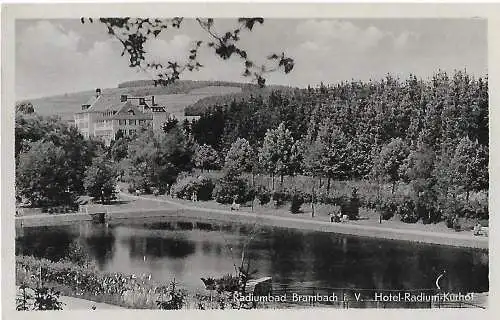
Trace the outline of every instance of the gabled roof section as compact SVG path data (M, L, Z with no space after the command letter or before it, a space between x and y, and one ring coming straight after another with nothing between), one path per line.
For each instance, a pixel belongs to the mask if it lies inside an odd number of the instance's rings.
M93 96L89 98L86 103L82 104L84 105L88 105L92 106L96 101L99 97Z
M90 107L86 110L90 112L95 111L117 111L121 109L121 107L127 102L121 102L119 97L115 95L108 95L102 94L97 97L93 97L94 100Z
M129 101L125 102L123 102L123 104L116 114L112 117L115 119L151 119L152 117L151 113L147 112L143 112L140 107L134 105Z

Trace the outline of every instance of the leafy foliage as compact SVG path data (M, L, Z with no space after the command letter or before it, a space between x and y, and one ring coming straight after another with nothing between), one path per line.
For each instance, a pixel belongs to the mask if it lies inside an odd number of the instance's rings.
M268 130L264 138L263 144L259 152L259 160L265 171L273 176L278 175L282 177L289 174L293 175L295 173L298 156L298 146L295 142L290 131L286 129L284 123L281 123L277 128Z
M41 117L35 114L27 115L16 113L15 134L16 181L16 197L26 199L34 206L59 205L63 204L67 205L72 203L77 195L82 194L84 190L83 182L86 166L90 165L92 158L103 148L102 144L93 140L85 140L75 127L69 126L58 118L48 117Z
M69 262L53 262L46 259L39 259L27 256L16 256L16 279L29 279L27 285L31 287L39 286L39 279L45 283L56 284L72 291L74 295L81 295L89 297L99 298L112 303L133 308L158 308L156 301L164 301L168 299L172 288L167 285L157 283L147 278L119 273L115 273L101 272L94 269L81 267ZM137 298L130 300L130 296ZM34 284L33 279L38 279Z
M47 287L43 286L38 286L34 288L30 288L26 283L20 284L20 290L16 297L16 310L20 311L37 310L62 310L64 305L59 299L60 293L52 288Z
M294 214L300 213L300 209L305 200L303 196L302 195L298 193L294 193L291 199L290 212Z
M65 257L64 260L77 265L81 267L88 267L91 260L89 253L84 247L78 240L74 240L69 246L66 251Z
M148 58L145 46L148 40L159 37L163 32L172 29L180 29L183 24L183 17L177 17L170 19L135 18L126 17L122 18L100 18L99 22L106 26L108 34L118 40L123 46L122 56L128 54L130 67L148 71L156 74L155 85L168 85L176 82L185 71L197 71L204 67L199 60L200 52L203 45L212 50L215 55L225 60L235 56L242 60L244 69L242 76L250 77L262 88L267 80L263 77L268 73L280 70L287 74L294 69L294 60L283 53L279 54L275 53L270 54L264 65L257 65L249 56L246 50L240 46L240 41L244 32L251 32L256 24L264 24L264 19L259 17L251 18L237 18L237 26L232 30L218 33L215 27L215 22L213 18L199 18L195 19L201 29L209 37L209 41L201 40L195 40L187 55L186 61L168 61L164 63L152 61ZM93 23L93 19L81 18L82 23L88 22Z
M180 128L176 127L167 133L155 132L149 130L142 133L134 140L129 144L127 160L129 164L127 170L129 180L134 188L145 189L148 193L153 188L165 190L167 186L175 182L178 174L183 171L188 171L192 169L193 143L184 134Z
M87 195L101 200L102 203L107 202L115 198L116 188L116 170L114 164L104 156L100 156L93 159L91 166L88 167L85 173L84 185Z
M63 303L59 301L59 292L58 292L51 288L44 287L40 287L35 289L34 300L33 307L34 305L34 310L62 310Z
M177 197L183 199L191 199L192 195L196 194L198 200L206 201L212 199L212 194L214 187L214 183L210 178L203 176L196 177L188 176L178 181L172 185L171 192L172 196Z
M170 284L170 286L166 300L158 300L157 302L159 309L168 310L180 310L185 306L186 302L187 294L186 290L177 288L176 285L175 278Z
M250 172L254 167L256 163L256 159L254 150L246 139L240 138L235 141L231 146L225 157L224 170L231 174L238 175L244 172Z
M72 202L72 195L68 190L69 185L66 178L67 172L73 169L67 165L65 153L62 147L58 147L52 142L37 141L31 144L28 151L20 154L17 169L16 184L19 195L29 200L32 205L52 205Z
M195 148L194 157L194 163L195 167L205 170L217 169L220 165L219 156L216 150L209 145L203 144L204 145L199 145Z
M229 175L225 175L218 180L213 191L213 198L218 202L224 204L232 203L234 200L237 203L243 203L250 200L253 200L253 194L252 190L245 179L244 179L239 176Z
M400 180L400 167L408 155L408 148L402 139L396 138L389 143L383 147L379 154L375 159L374 164L372 171L372 174L377 180L386 181L393 183L393 193L394 191L394 187L396 182Z
M435 73L430 80L421 80L412 75L403 81L389 75L378 81L351 81L332 86L321 84L318 88L265 90L260 93L208 99L204 102L205 113L193 125L195 139L202 141L209 136L217 151L229 150L236 140L245 139L259 151L258 170L269 174L273 183L275 175L282 176L304 174L313 177L315 192L338 193L330 188L330 180L352 180L371 178L381 187L388 181L395 195L397 183L409 185L408 195L414 209L402 209L398 212L411 211L415 214L405 220L422 219L426 222L439 220L448 215L446 203L458 197L463 210L470 193L487 191L488 173L487 167L488 141L488 78L474 78L463 71L456 71L452 75L442 72ZM374 207L388 195L379 190L379 196L371 195L369 199L362 198L361 203ZM341 198L317 193L314 198L320 201ZM489 211L483 206L477 213L483 216ZM393 214L400 215L395 208ZM321 181L327 181L326 188Z
M31 114L35 112L33 104L30 102L23 102L16 104L16 113L29 114Z
M467 198L470 191L477 191L486 189L488 184L487 155L486 147L479 145L478 141L471 141L468 137L464 137L459 142L455 149L454 156L450 163L451 181L453 185L467 192Z

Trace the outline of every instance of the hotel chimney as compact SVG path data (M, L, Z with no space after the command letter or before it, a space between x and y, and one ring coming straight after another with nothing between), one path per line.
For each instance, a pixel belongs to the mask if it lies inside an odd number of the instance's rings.
M96 90L96 97L99 97L101 94L101 90L102 89L98 88Z

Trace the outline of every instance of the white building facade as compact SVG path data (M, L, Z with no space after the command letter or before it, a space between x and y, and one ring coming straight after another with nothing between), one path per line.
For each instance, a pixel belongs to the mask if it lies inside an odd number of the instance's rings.
M74 124L86 138L95 137L102 140L107 145L109 145L120 129L125 136L135 134L142 128L146 126L152 126L154 130L160 130L165 122L170 118L164 106L158 106L155 102L154 96L138 97L123 95L119 98L115 95L110 95L102 94L100 89L96 89L96 95L90 99L86 104L83 104L80 111L74 114Z

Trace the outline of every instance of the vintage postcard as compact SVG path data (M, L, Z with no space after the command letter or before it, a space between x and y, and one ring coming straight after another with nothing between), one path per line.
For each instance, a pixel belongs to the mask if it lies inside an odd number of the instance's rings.
M493 85L499 21L496 5L444 4L411 5L341 4L95 4L4 5L2 15L2 305L6 318L58 317L57 310L94 312L93 316L128 315L122 311L178 310L201 317L200 310L236 316L246 312L295 312L307 317L310 312L338 312L349 316L362 309L376 315L381 308L416 316L419 308L432 318L436 309L460 317L464 309L489 317L494 300L490 261L493 231L490 225L493 145Z

